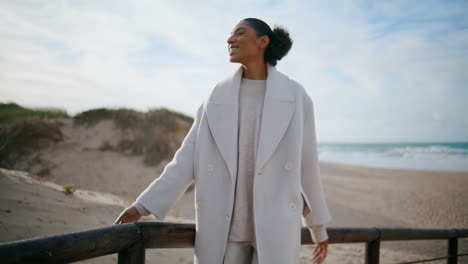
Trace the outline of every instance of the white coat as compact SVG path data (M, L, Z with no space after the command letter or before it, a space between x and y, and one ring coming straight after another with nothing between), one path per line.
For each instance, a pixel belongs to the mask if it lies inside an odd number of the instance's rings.
M301 215L307 226L324 224L332 220L325 198L319 173L313 104L311 99L301 84L278 71L275 66L267 63L266 91L263 108L257 158L254 173L253 195L255 232L259 264L298 264L301 245ZM204 102L199 106L192 126L170 163L165 168L159 178L154 181L135 199L158 219L162 221L171 207L182 195L191 184L195 182L196 229L194 263L203 264L221 264L225 253L232 214L237 170L238 114L238 95L243 70L240 65L236 72L218 83Z

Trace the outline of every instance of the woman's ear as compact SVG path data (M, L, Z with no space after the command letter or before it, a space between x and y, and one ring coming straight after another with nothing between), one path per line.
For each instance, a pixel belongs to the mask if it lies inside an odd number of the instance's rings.
M261 36L260 39L260 48L265 49L268 45L270 41L270 37L269 39L268 35L263 35L265 36Z

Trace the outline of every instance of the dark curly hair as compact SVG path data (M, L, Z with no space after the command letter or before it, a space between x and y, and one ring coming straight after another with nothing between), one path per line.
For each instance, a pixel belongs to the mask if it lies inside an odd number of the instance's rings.
M286 55L287 55L292 46L293 42L289 35L289 32L281 26L275 25L273 30L263 21L259 19L255 18L246 18L241 21L243 21L253 28L254 28L257 33L257 37L268 35L270 39L270 42L265 51L264 56L265 63L268 63L274 66L276 66L278 60L280 60Z

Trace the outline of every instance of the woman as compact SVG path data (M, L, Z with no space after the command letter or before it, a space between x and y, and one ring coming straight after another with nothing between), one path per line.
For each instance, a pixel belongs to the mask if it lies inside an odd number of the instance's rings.
M242 64L235 73L217 84L207 99L198 108L194 123L171 162L166 166L160 177L151 183L132 205L121 213L115 224L138 221L142 215L152 214L160 221L191 184L195 181L196 231L194 263L299 263L299 251L301 246L300 221L302 215L316 245L312 254L314 263L321 263L327 254L328 238L325 226L332 219L325 200L319 172L313 108L313 103L301 84L276 70L277 61L286 55L292 46L288 31L278 26L273 30L262 20L247 17L238 23L227 41L231 61Z

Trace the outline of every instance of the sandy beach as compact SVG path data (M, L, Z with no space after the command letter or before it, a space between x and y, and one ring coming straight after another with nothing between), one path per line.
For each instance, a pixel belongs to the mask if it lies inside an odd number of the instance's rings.
M447 172L370 168L348 165L321 162L320 168L327 199L334 219L327 227L395 227L418 228L468 228L468 172ZM41 236L80 231L111 225L120 212L133 201L130 197L135 197L144 189L144 184L135 184L139 186L121 196L99 190L108 190L109 186L100 186L98 181L93 183L94 190L81 189L72 195L67 195L60 190L61 185L38 178L31 174L1 169L0 174L0 209L1 219L0 232L1 242L11 241ZM381 263L392 263L433 257L444 256L446 252L446 241L399 241L397 242L382 242L381 253ZM322 263L364 263L364 243L354 244L330 244L327 259ZM193 263L193 249L152 249L146 251L146 263ZM187 191L171 210L165 222L194 222L193 191ZM83 263L116 263L117 257L116 254L80 262ZM311 263L312 245L303 246L301 254L301 263ZM466 239L459 242L460 252L468 252L468 243ZM152 216L141 218L141 221L156 221ZM467 263L468 257L462 257L459 263ZM111 183L101 181L101 185L106 185ZM436 261L432 263L445 263Z
M321 162L320 169L328 202L334 219L328 226L335 227L374 227L425 228L468 228L468 172L456 172L371 168L365 167ZM446 240L442 241L403 241L381 242L381 263L393 263L446 256ZM324 263L363 263L364 244L330 244L329 255ZM468 247L467 239L459 240L459 252L468 252ZM468 257L460 257L459 263L468 263ZM446 263L441 260L430 263Z

